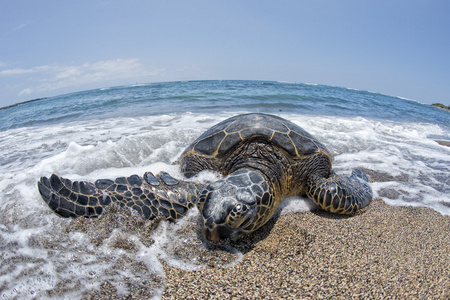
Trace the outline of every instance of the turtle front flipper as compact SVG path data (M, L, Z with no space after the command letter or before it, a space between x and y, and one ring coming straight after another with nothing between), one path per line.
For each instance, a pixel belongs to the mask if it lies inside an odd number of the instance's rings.
M339 177L334 171L328 179L320 176L311 176L308 181L308 188L306 194L311 199L320 207L325 210L333 213L344 214L351 214L368 205L372 199L372 191L368 183L368 176L360 170L353 170L351 177Z
M189 209L195 205L199 191L202 186L178 180L163 172L155 177L152 173L148 172L142 177L135 175L128 177L121 177L114 180L102 179L98 180L94 183L65 179L53 174L50 178L42 177L38 183L38 189L43 199L54 212L63 217L97 217L102 213L105 206L115 203L123 207L129 207L136 211L143 217L147 219L153 219L157 217L173 221L186 214Z

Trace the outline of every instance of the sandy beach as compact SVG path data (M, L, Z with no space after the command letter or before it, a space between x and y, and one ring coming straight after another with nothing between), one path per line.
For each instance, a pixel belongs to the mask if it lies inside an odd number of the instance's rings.
M201 244L197 215L188 216L171 231L165 232L170 238L168 248L162 248L172 259L160 257L164 273L157 275L140 262L128 264L136 275L121 282L121 292L107 280L101 283L100 289L94 289L83 295L83 299L215 299L450 299L450 217L428 208L404 206L390 206L377 197L368 206L352 216L336 215L317 209L310 211L277 215L257 231L225 246L221 245ZM152 237L165 222L155 221L146 221L126 208L112 205L105 209L103 217L96 219L77 218L66 228L65 232L78 231L87 233L96 245L110 243L112 248L119 248L131 253L137 253L138 246L126 236L131 235L139 238L148 248L155 242ZM173 256L184 262L193 263L201 268L194 271L173 267ZM393 180L388 174L366 171L374 181ZM48 292L49 296L62 295L67 287L63 285ZM120 269L127 258L118 259L114 269ZM113 237L114 229L120 227L124 235ZM386 198L395 191L385 190ZM237 254L231 250L236 248L241 254ZM408 180L397 176L395 180Z
M321 211L306 212L284 215L272 220L265 226L254 234L237 242L233 246L244 252L243 261L236 266L224 269L212 266L203 270L191 272L184 271L165 265L166 281L163 299L277 299L281 298L294 299L311 298L324 299L384 299L388 298L409 299L448 299L450 295L450 218L426 208L394 207L387 205L380 199L376 199L362 213L351 217L338 216Z
M177 250L177 255L193 259L203 256L209 262L206 268L196 271L187 271L172 267L162 261L165 276L153 276L141 263L135 266L141 269L141 279L123 283L128 293L119 295L113 285L106 281L101 284L100 290L93 290L87 295L83 295L83 299L148 299L162 296L154 290L163 290L162 299L450 299L450 218L428 208L400 207L389 206L380 199L375 199L366 209L351 217L332 214L319 210L281 215L271 220L259 230L231 244L243 253L242 261L232 267L222 268L211 262L219 256L202 247L198 250L186 248ZM99 218L100 223L113 223L117 221ZM117 247L130 250L129 244L125 243ZM134 228L142 227L142 219L139 224L129 223ZM98 224L94 221L83 221L79 224ZM117 212L107 215L116 219ZM149 228L144 231L150 233L155 229Z

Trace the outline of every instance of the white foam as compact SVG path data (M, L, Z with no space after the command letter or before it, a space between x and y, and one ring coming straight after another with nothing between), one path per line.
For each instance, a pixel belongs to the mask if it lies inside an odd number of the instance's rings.
M211 256L208 261L198 261L205 247L199 238L196 225L197 212L193 209L188 217L174 224L162 223L154 235L155 245L143 246L138 237L122 232L120 228L110 238L125 235L138 247L133 254L113 247L107 242L96 248L89 236L83 233L65 233L61 230L71 222L53 214L41 200L36 187L36 182L40 176L49 176L52 172L72 179L93 181L99 178L113 178L135 174L141 175L148 170L154 173L165 171L177 178L184 179L175 163L186 146L205 130L221 120L230 117L231 113L210 114L188 113L180 115L167 115L133 118L117 118L108 120L70 123L41 127L23 128L0 132L0 155L3 159L0 168L0 241L3 245L1 267L0 286L5 286L1 294L13 298L46 297L45 290L54 288L63 281L70 281L80 286L71 290L67 285L65 293L54 297L79 298L83 292L98 289L102 281L109 280L122 295L127 292L126 287L120 284L125 277L140 277L131 271L131 265L125 266L123 271L115 268L115 258L125 256L133 262L141 262L156 275L163 276L163 269L157 258L164 260L170 265L189 270L204 268L209 262L224 267L240 262L242 255L232 249L218 251L217 257ZM392 176L387 181L371 183L375 196L381 196L388 204L430 207L443 214L450 215L449 181L450 167L450 148L437 144L428 136L449 136L439 126L431 124L379 121L360 118L346 118L284 114L280 115L299 125L319 139L335 155L334 168L340 174L349 175L352 168L363 168ZM293 197L283 202L280 208L282 214L308 210L315 206L309 200ZM205 172L190 180L205 182L217 180L218 175L213 172ZM185 257L172 254L183 249L196 249L198 255ZM42 240L52 244L56 249L50 249L43 245Z
M282 215L300 212L309 211L317 208L317 204L316 206L311 200L301 197L297 196L293 196L285 199L281 202L278 208L279 213Z
M208 267L213 263L215 267L220 267L225 268L238 264L243 258L243 254L239 251L231 246L227 245L219 249L207 248L209 247L200 237L200 230L198 221L199 215L198 209L194 207L184 218L174 223L169 223L165 222L160 225L152 237L155 241L154 250L158 253L158 257L163 260L169 265L173 267L191 271L203 269Z

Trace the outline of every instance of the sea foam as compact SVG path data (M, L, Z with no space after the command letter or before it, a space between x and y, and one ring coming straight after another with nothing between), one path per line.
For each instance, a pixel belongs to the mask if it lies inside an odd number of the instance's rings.
M130 118L114 118L88 122L82 121L36 127L13 129L1 132L0 142L1 156L7 158L0 168L0 187L2 191L0 222L1 261L0 266L0 283L2 296L8 298L80 298L100 289L100 285L106 281L115 287L119 296L124 295L135 287L152 282L148 292L158 296L164 290L164 275L161 260L174 267L189 270L195 270L212 266L227 267L242 261L242 253L230 246L223 248L209 248L199 236L198 211L194 208L187 217L174 224L143 222L128 212L114 211L96 220L88 221L62 219L51 212L39 196L36 185L38 178L54 173L75 180L93 181L100 178L109 178L164 171L179 179L185 179L176 164L184 148L204 131L216 123L236 113L212 114L190 113ZM363 118L325 117L285 113L280 116L292 121L311 133L327 147L334 156L334 169L339 174L350 175L352 169L360 168L372 175L374 195L393 205L405 205L429 207L450 216L449 180L450 168L450 148L438 144L429 136L441 136L446 134L438 124L384 121ZM292 197L281 204L280 213L288 213L316 208L311 201L301 197ZM193 179L204 182L217 180L218 173L206 172ZM13 136L15 143L8 141Z

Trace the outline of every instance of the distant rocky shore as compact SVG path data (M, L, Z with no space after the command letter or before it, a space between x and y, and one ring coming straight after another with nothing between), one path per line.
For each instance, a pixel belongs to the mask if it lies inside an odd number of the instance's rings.
M446 106L440 103L435 103L433 104L432 105L432 106L440 108L445 110L450 111L450 106Z
M43 98L39 98L26 101L22 102L7 106L3 107L0 107L0 110L4 110L10 108L20 105L32 102L42 100L47 98L45 97Z

